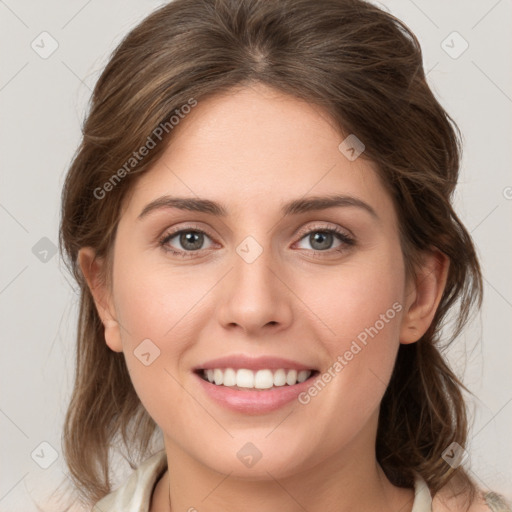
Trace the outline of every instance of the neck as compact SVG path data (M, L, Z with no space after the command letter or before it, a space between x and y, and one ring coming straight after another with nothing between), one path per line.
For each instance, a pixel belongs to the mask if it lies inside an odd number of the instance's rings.
M363 509L367 512L411 511L414 498L414 490L395 487L390 483L376 459L373 443L362 430L357 437L346 447L307 469L283 476L279 474L279 470L265 471L256 480L220 473L206 466L165 437L165 444L169 468L157 485L154 493L150 512L175 512L179 510L207 512L233 512L242 509L246 512L260 512L264 510L279 510L283 512L335 512L352 512Z

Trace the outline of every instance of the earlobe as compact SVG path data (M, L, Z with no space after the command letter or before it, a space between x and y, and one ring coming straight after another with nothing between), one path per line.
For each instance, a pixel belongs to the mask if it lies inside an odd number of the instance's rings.
M440 302L445 288L448 274L449 264L449 258L445 255L436 249L425 255L422 266L418 269L416 277L414 281L411 285L412 290L409 292L401 327L400 338L400 343L405 344L413 343L419 340L425 333L431 325Z
M106 282L103 277L102 268L104 261L96 257L95 251L90 247L84 247L80 249L78 256L78 262L83 275L93 298L96 308L104 327L105 340L110 349L116 352L122 352L122 346L119 325L116 318L110 291Z

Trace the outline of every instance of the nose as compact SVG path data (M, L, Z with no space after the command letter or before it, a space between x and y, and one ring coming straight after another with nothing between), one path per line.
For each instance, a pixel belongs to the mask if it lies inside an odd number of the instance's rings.
M271 250L254 243L245 246L241 244L233 255L231 269L224 279L219 289L219 305L217 309L219 320L226 329L238 329L242 331L248 336L259 336L279 331L288 328L292 320L292 302L294 296L287 282L287 276L282 264L272 257Z

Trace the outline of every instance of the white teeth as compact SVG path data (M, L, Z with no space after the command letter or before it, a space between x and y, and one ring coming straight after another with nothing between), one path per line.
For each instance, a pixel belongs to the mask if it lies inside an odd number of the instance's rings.
M287 382L287 376L285 370L281 369L277 369L279 370L276 370L273 376L273 381L275 386L282 386L286 384Z
M239 387L251 388L254 387L254 374L252 371L245 369L239 369L236 374L236 385Z
M237 376L236 371L231 368L229 368L224 371L223 385L228 386L233 386L237 385Z
M214 372L214 378L215 384L219 385L223 384L223 374L222 370L218 369L215 369Z
M254 382L254 387L258 389L267 389L273 387L274 383L272 370L262 369L264 370L258 370L255 375Z
M303 371L299 371L297 378L298 382L301 383L303 382L310 376L311 372L307 370L301 370Z
M297 380L297 371L295 370L289 370L286 377L286 382L288 385L292 385L296 384Z
M221 369L218 368L214 369L203 370L203 374L209 382L230 387L236 386L240 388L267 389L287 385L291 386L303 382L311 376L312 370L302 370L298 372L294 369L288 370L284 369L280 369L273 371L269 369L262 369L255 372L248 369L242 369L234 370L233 368Z

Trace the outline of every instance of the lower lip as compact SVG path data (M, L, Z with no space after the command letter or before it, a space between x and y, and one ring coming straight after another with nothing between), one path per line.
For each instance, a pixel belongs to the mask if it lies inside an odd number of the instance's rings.
M234 411L249 414L262 414L274 411L293 401L302 392L312 385L318 373L305 381L291 386L287 385L282 386L271 389L258 391L252 389L246 390L238 390L228 387L214 384L204 379L198 374L193 373L206 393L211 399L223 406Z

